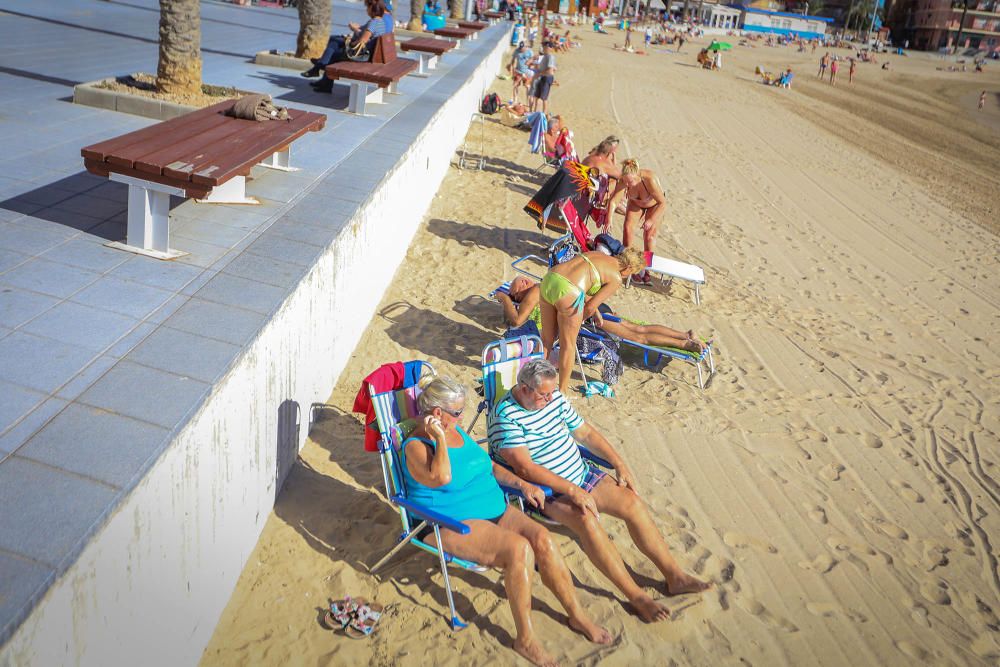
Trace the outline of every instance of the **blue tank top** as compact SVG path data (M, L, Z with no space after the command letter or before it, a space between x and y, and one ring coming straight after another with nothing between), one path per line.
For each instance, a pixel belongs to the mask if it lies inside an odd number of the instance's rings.
M451 447L448 451L451 465L452 479L448 484L435 488L425 486L412 477L407 466L406 447L412 441L424 442L435 449L437 443L423 438L410 438L403 442L401 457L403 475L409 499L456 520L477 519L487 520L496 518L503 514L507 504L504 495L492 473L493 464L486 452L463 430L458 428L464 442L461 447Z

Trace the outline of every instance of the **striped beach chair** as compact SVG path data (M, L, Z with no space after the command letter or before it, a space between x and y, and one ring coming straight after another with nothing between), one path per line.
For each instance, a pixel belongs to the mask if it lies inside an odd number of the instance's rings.
M459 617L456 611L447 566L451 565L467 570L484 572L488 569L476 563L458 558L422 540L417 535L430 526L439 545L441 527L466 535L470 530L467 525L413 502L408 499L401 466L400 448L412 427L412 420L418 415L417 400L420 390L416 385L401 390L375 393L369 385L377 424L380 434L379 451L387 497L392 505L399 511L402 529L395 547L370 568L372 575L403 548L410 545L438 557L448 600L451 626L456 631L468 626ZM421 374L434 374L433 367L428 363L422 362Z
M468 525L412 501L407 496L402 468L401 447L413 429L415 419L418 415L417 398L421 392L419 386L415 385L398 390L378 392L368 385L379 432L379 451L387 498L400 513L401 529L397 544L369 569L372 575L406 546L410 545L438 557L446 591L450 615L449 621L453 631L467 627L456 612L448 569L449 565L470 571L485 572L488 568L474 562L462 559L420 539L420 533L431 527L437 544L441 544L440 529L444 528L463 535L470 532ZM499 484L508 499L522 500L520 491ZM435 374L433 368L428 362L415 362L421 364L419 376ZM551 495L551 489L540 487L547 496Z

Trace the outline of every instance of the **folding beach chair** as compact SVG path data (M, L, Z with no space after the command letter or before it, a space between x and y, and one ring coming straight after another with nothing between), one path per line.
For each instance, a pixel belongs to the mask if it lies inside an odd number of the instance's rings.
M508 339L503 339L492 342L485 346L482 355L482 377L484 397L478 408L477 414L470 428L474 427L480 415L486 412L488 425L492 408L510 392L517 383L518 374L525 364L531 360L544 358L542 342L538 336L531 335ZM609 463L583 446L578 444L581 455L586 459L602 467L613 468Z
M377 393L369 386L377 424L380 433L379 450L387 498L399 512L402 526L397 545L369 569L372 575L405 546L411 545L438 557L445 585L450 614L450 624L455 631L468 626L457 616L447 566L451 565L472 571L485 572L487 568L476 563L459 558L422 540L418 535L426 528L431 527L438 544L442 544L440 532L442 527L460 534L468 534L470 530L468 526L408 499L402 472L403 463L399 454L409 430L407 421L418 415L417 400L420 390L416 385L400 390ZM519 491L500 485L507 497L518 495ZM432 366L425 362L416 362L422 364L421 375L425 372L434 373Z
M570 160L575 161L578 159L572 137L573 135L572 131L565 127L561 129L555 143L555 153L547 153L543 152L542 156L543 160L541 165L531 172L535 175L548 166L557 169L561 167L563 163Z
M690 282L693 286L693 300L696 305L700 305L700 286L706 284L705 272L701 267L686 263L657 256L650 252L644 252L647 270L659 276L663 282L674 278ZM552 247L565 242L566 236L572 238L577 246L577 251L594 251L597 245L585 222L581 220L578 212L571 199L564 199L552 209L568 234L556 239L550 247L549 255L552 256ZM524 261L530 259L538 260L538 256L528 255L517 260L511 265L518 271L532 277L538 277L516 266ZM550 221L545 226L556 228ZM547 210L545 219L550 220ZM627 285L632 280L630 276Z

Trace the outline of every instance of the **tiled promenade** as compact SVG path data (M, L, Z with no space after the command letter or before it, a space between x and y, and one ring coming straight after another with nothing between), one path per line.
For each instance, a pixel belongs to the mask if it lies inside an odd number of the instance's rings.
M497 38L482 38L444 60L430 78L407 77L370 118L346 115L347 87L336 86L334 96L314 93L296 72L253 65L254 52L273 48L293 50L298 23L296 11L239 7L202 0L203 80L271 94L278 103L329 114L325 131L300 138L292 147L293 174L256 168L247 192L261 201L260 207L203 205L177 199L171 203L171 245L190 254L170 263L107 248L104 242L124 239L127 187L84 172L80 147L148 125L152 120L70 104L74 83L156 68L158 7L155 0L0 0L0 265L0 647L6 642L51 583L72 563L88 539L143 476L326 247L407 149L413 138ZM335 3L335 23L362 20L362 6Z

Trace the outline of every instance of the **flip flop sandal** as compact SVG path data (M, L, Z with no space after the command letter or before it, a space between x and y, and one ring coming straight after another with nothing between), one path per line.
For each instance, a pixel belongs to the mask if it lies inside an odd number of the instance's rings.
M349 595L343 599L332 602L324 617L324 623L331 629L343 629L347 627L355 616L360 606L365 604L364 599L352 599Z
M378 627L378 623L384 610L383 606L376 603L360 605L354 617L345 629L347 636L353 639L362 639L376 632Z

